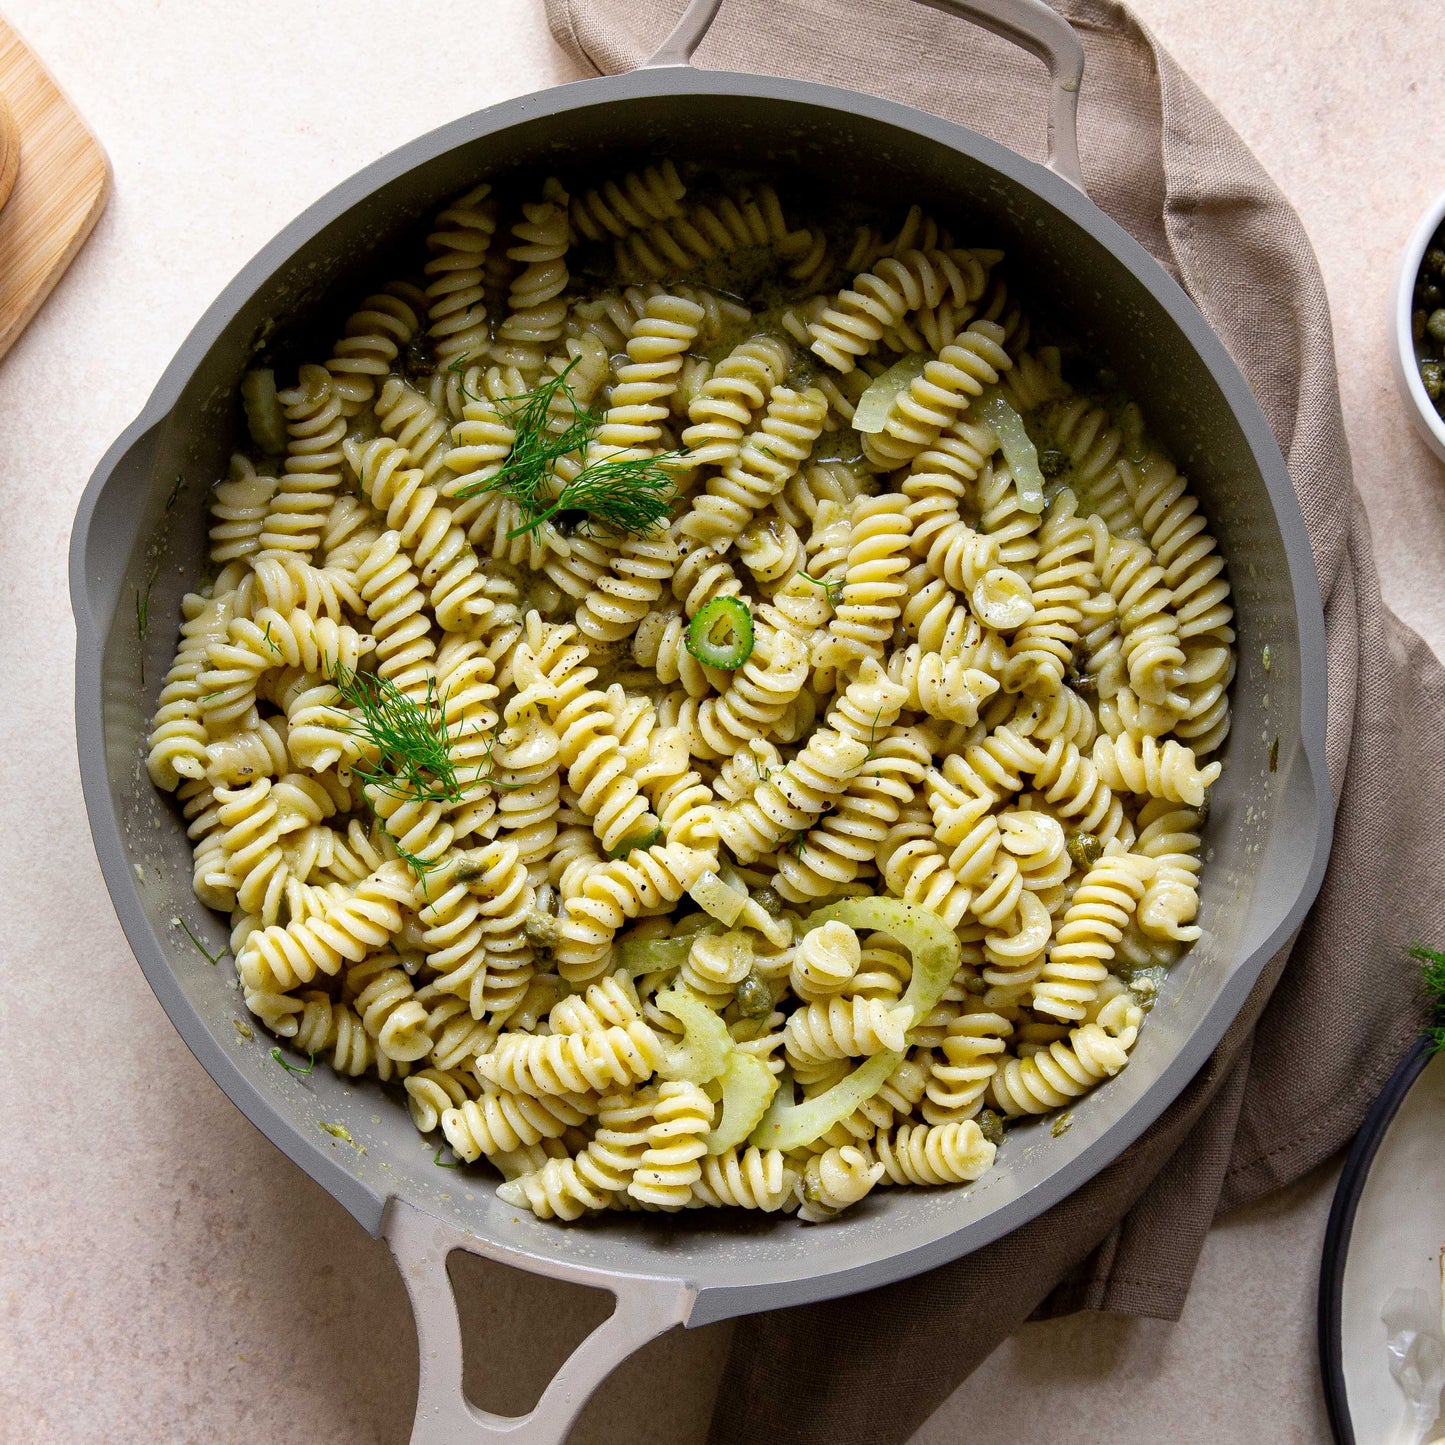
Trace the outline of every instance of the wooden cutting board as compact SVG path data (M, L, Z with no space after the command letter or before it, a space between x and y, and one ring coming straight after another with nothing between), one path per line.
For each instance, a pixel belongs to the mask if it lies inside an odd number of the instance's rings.
M0 357L6 352L41 305L90 232L104 206L110 187L110 169L105 153L38 59L4 20L0 18Z

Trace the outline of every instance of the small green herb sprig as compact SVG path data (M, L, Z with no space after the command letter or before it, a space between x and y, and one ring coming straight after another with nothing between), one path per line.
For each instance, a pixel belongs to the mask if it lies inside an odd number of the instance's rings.
M455 493L461 499L483 492L503 492L518 504L522 519L508 534L513 538L533 531L558 514L583 512L590 525L618 535L643 536L653 531L667 516L676 491L671 468L686 457L683 451L644 456L620 449L590 462L584 460L591 439L602 422L602 415L580 405L568 379L577 364L577 359L527 394L498 399L497 408L514 430L513 446L498 472ZM558 462L573 456L582 464L576 476L553 495L549 487ZM456 372L465 358L448 368Z
M371 789L412 802L461 802L464 790L450 753L454 740L446 723L446 694L429 678L422 704L416 703L387 678L346 668L339 663L328 666L327 679L334 685L345 708L332 707L346 719L342 727L376 752L375 763L353 763L353 773L364 783L363 798L398 855L421 881L443 862L410 852L386 827L366 790Z
M805 581L821 589L830 608L836 612L846 579L843 574L821 579L814 577L806 571L800 570L796 575Z
M308 1065L304 1068L291 1064L284 1056L279 1046L273 1046L270 1051L270 1055L273 1060L289 1073L305 1076L311 1074L314 1068L315 1056L314 1051L308 1051Z
M225 955L227 951L224 947L218 952L213 954L205 947L184 920L178 916L173 921L178 923L196 949L207 962L212 965L218 965L220 961Z
M445 716L446 694L429 678L422 704L415 703L388 678L347 668L338 662L327 675L348 711L344 712L346 730L374 750L378 758L374 764L355 763L352 770L364 784L396 797L415 801L458 802L463 789L450 754L450 742Z
M135 610L138 641L141 645L140 660L140 683L145 685L145 668L144 645L148 629L151 593L159 572L159 563L155 563L149 572L143 592L138 586L135 590Z
M1408 948L1409 955L1422 964L1421 974L1423 989L1432 1006L1432 1017L1427 1029L1427 1036L1431 1043L1431 1053L1445 1049L1445 952L1436 951L1417 943Z

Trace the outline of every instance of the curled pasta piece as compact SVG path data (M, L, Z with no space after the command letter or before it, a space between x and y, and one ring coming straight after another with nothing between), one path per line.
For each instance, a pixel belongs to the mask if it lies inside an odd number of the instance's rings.
M1108 542L1101 524L1078 516L1074 494L1064 488L1051 505L1039 535L1041 550L1032 586L1033 616L1016 632L1003 682L1007 690L1049 693L1061 686L1083 626L1082 606L1099 587L1098 565L1101 541Z
M1164 584L1164 575L1144 543L1111 538L1101 578L1114 599L1124 665L1133 691L1143 700L1181 715L1189 705L1179 689L1184 680L1185 655L1179 641L1178 621L1173 612L1171 595Z
M926 774L933 752L918 730L894 730L870 745L871 754L857 775L849 780L835 809L791 848L779 855L776 886L782 897L792 903L834 894L855 879L864 867L876 859L902 807L909 801Z
M354 1006L367 1032L376 1042L378 1052L398 1062L415 1062L430 1053L434 1042L427 1030L428 1010L418 999L410 978L394 954L376 954L351 967L346 973L346 991L354 996Z
M726 466L737 457L745 435L765 407L774 389L782 384L796 354L785 339L764 335L740 342L715 368L687 405L690 425L682 432L682 445L687 449L689 466Z
M514 245L505 253L512 261L522 263L522 270L512 279L509 298L510 312L500 324L493 347L493 357L504 365L515 366L527 376L539 372L552 345L562 336L567 309L563 296L569 281L567 254L570 235L567 194L555 179L548 178L540 200L522 205L523 217L513 228Z
M799 1176L798 1171L789 1165L782 1151L751 1146L744 1149L735 1146L718 1155L706 1157L701 1161L701 1176L692 1186L693 1197L700 1203L714 1207L729 1206L772 1213L783 1209L791 1198Z
M491 1051L480 1056L475 1067L479 1077L503 1090L539 1097L555 1095L610 1091L614 1086L633 1084L648 1078L663 1061L662 1047L654 1031L640 1019L628 1025L574 1034L543 1036L509 1033L502 1034Z
M880 658L901 614L906 591L902 578L909 566L907 554L911 523L906 508L894 494L860 498L853 504L845 580L838 607L827 633L816 641L813 654L814 667L824 679L834 669L847 675L866 658Z
M808 1159L802 1176L795 1187L799 1203L798 1218L806 1223L826 1223L864 1198L881 1179L886 1167L856 1145L834 1146Z
M926 652L914 644L890 657L888 667L890 678L907 689L906 708L970 726L977 722L980 706L999 690L999 681L989 673L966 665L961 658L947 658L936 652Z
M1010 1021L979 1000L971 999L963 1011L950 1021L938 1052L930 1061L922 1111L926 1122L935 1125L972 1119L980 1111L990 1082L999 1065L1014 1027Z
M421 581L429 590L430 600L439 625L448 632L475 629L493 610L475 552L438 489L425 484L423 470L406 466L406 450L393 439L382 437L365 444L349 441L346 445L347 458L359 477L363 493L386 517L388 527L396 531L415 565ZM383 398L394 384L388 382Z
M409 1113L417 1130L425 1136L437 1129L446 1110L462 1105L475 1093L476 1085L468 1076L436 1068L427 1068L404 1079Z
M628 172L619 180L609 179L600 186L570 199L570 222L578 235L593 241L623 237L629 233L681 214L685 186L673 162L666 160L659 164L649 165L640 171Z
M991 321L977 321L942 347L915 378L892 401L880 431L862 434L863 453L879 470L895 470L935 443L941 434L987 386L995 384L1012 363L1002 344L1004 329Z
M372 402L378 383L390 372L404 348L408 346L419 329L418 309L425 299L412 286L399 282L367 298L347 322L327 366L342 416L353 417Z
M936 828L927 806L921 802L903 811L898 823L890 829L879 852L878 863L889 891L905 901L920 904L938 915L955 928L967 918L972 900L972 891L949 869L947 856L936 840Z
M585 981L602 971L613 937L627 919L637 917L643 909L654 910L674 905L710 865L711 855L677 843L666 843L635 849L626 856L589 868L577 891L567 897L554 956L561 975L573 983Z
M627 1186L627 1194L634 1200L661 1208L674 1209L684 1207L691 1199L693 1187L702 1176L701 1160L706 1148L703 1138L713 1123L713 1104L701 1087L688 1081L664 1082L658 1089L645 1149Z
M1131 854L1105 856L1089 870L1075 892L1058 927L1040 978L1033 984L1031 1002L1034 1011L1062 1021L1077 1022L1084 1018L1107 974L1108 964L1156 869L1155 860Z
M828 805L842 793L849 778L860 770L867 758L867 744L823 727L813 733L804 748L778 775L763 782L750 799L718 813L719 835L740 862L751 863L774 849L788 834L806 830Z
M872 270L856 275L850 288L841 292L832 305L807 327L811 351L834 369L847 373L879 343L885 331L898 325L909 312L939 305L946 296L956 305L966 304L981 295L985 284L984 272L967 252L925 251L913 249L877 262Z
M806 934L796 945L790 971L790 981L795 993L807 1002L831 996L846 988L857 972L861 961L861 945L856 932L845 923L830 921Z
M210 560L219 566L249 557L256 551L271 499L279 484L279 477L258 471L253 463L240 452L232 456L227 478L215 484L210 503Z
M582 1124L590 1111L580 1106L583 1101L564 1092L536 1095L484 1086L480 1096L443 1111L440 1122L447 1140L460 1159L472 1162L481 1157L513 1152L550 1138L559 1138L568 1128Z
M285 472L271 497L257 541L256 557L295 554L308 561L320 542L323 523L342 478L341 443L346 433L346 422L334 382L325 368L309 364L301 366L296 387L281 392L279 398L285 410L289 438Z
M163 682L148 738L147 770L155 785L173 792L184 778L199 779L206 775L208 763L208 732L203 717L201 675L206 671L211 647L225 640L234 606L234 594L208 598L191 592L182 599L181 639L177 654Z
M1170 738L1162 744L1153 737L1135 738L1127 734L1117 738L1099 737L1094 744L1092 759L1101 779L1111 787L1197 808L1203 804L1206 792L1222 771L1222 766L1217 760L1200 768L1191 749Z
M692 206L682 215L619 238L614 247L616 266L624 279L663 278L697 270L700 264L751 246L769 246L792 252L807 246L812 238L788 230L776 192L770 184L746 186L708 203Z
M997 1147L983 1136L977 1123L970 1119L936 1125L906 1124L893 1131L879 1133L871 1142L869 1152L883 1167L884 1173L878 1183L932 1186L970 1182L977 1179L992 1166Z
M1057 1040L1027 1057L1008 1059L996 1072L989 1087L990 1100L1007 1116L1045 1113L1068 1104L1118 1072L1126 1065L1144 1014L1126 993L1117 996L1101 1009L1096 1019L1071 1030L1067 1040Z
M486 354L490 340L485 294L484 268L497 225L497 209L489 184L484 182L454 200L440 212L425 244L432 254L425 265L428 327L440 371L467 360L480 361Z
M317 971L335 976L343 962L360 962L366 954L382 946L401 926L401 908L410 906L414 896L414 881L407 866L399 861L385 863L360 883L343 900L326 908L319 916L300 923L270 926L251 933L237 958L237 968L244 985L250 988L288 990L313 979Z
M790 1059L804 1065L841 1057L866 1057L887 1049L902 1050L913 1015L913 1008L896 1006L886 999L836 996L807 1005L790 1016L785 1029L785 1047Z
M742 442L735 457L707 482L704 492L693 499L692 509L677 522L675 532L680 540L721 553L735 541L754 515L789 482L821 433L828 401L816 387L801 391L778 385L770 391L766 413L757 429Z

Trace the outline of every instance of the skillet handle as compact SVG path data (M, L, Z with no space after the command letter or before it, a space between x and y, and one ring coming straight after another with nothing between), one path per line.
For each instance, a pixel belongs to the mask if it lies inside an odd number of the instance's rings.
M383 1228L412 1302L419 1344L419 1389L411 1445L475 1445L506 1440L511 1445L562 1445L581 1407L613 1369L645 1343L688 1318L696 1292L681 1280L617 1275L608 1271L540 1259L488 1244L395 1197L389 1202ZM446 1261L456 1248L582 1285L609 1290L617 1299L614 1312L576 1347L528 1414L511 1418L482 1410L466 1399L463 1389L463 1341Z
M1084 68L1084 49L1071 24L1042 0L918 0L927 6L961 17L1016 44L1045 62L1051 79L1047 119L1047 166L1086 194L1077 140L1078 97ZM689 0L681 19L656 52L640 68L687 65L707 33L721 5L721 0Z

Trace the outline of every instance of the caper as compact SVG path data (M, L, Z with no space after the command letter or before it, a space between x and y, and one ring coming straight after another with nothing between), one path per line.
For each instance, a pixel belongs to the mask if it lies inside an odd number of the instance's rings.
M1424 269L1439 275L1445 276L1445 250L1438 247L1431 247L1426 253L1424 259Z
M739 1015L744 1018L755 1019L768 1016L773 1008L773 994L766 981L754 970L737 985L735 997Z
M1420 363L1421 378L1428 396L1433 400L1440 396L1442 390L1445 386L1445 364L1438 360L1427 358Z
M1416 304L1430 310L1438 307L1445 298L1445 292L1439 284L1426 280L1422 280L1415 285L1414 298Z
M1068 855L1077 868L1090 868L1097 862L1103 850L1101 841L1096 834L1080 833L1071 838L1067 845Z
M784 901L774 888L764 886L751 890L751 899L772 917L781 917L785 909Z
M1004 1123L1000 1115L989 1109L982 1109L979 1114L976 1121L983 1137L996 1146L1002 1145L1005 1136Z
M535 909L528 912L523 923L523 932L528 941L536 948L549 949L555 946L560 936L560 929L558 921L555 917Z
M1426 323L1426 332L1430 337L1439 342L1445 342L1445 307L1438 307L1430 313Z
M1413 340L1418 343L1422 340L1425 333L1425 325L1428 314L1420 308L1412 312L1411 328Z
M1062 450L1050 447L1041 451L1038 456L1040 472L1047 478L1055 477L1063 471L1067 463L1067 458Z

